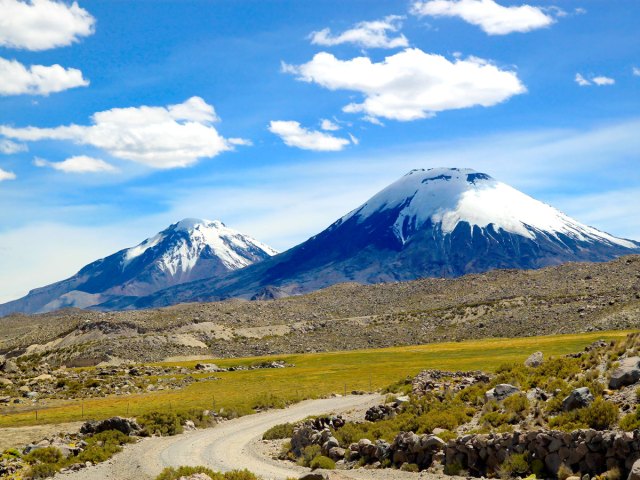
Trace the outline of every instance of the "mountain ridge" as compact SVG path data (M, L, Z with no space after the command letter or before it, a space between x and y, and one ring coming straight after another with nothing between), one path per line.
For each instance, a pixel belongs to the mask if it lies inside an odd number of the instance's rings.
M640 243L613 236L577 222L554 208L536 200L485 174L470 169L441 168L413 170L305 242L263 262L218 278L187 283L136 299L118 299L98 307L106 310L128 308L154 308L182 302L223 300L229 298L267 298L275 291L280 295L300 294L342 282L371 283L412 280L424 277L453 277L503 268L534 269L574 261L606 261L624 255L640 252Z
M87 308L116 297L133 297L147 295L159 290L185 282L222 275L235 269L242 268L275 254L275 250L252 238L227 227L221 221L187 218L171 225L164 230L133 247L123 249L113 254L88 264L70 278L30 291L25 297L0 305L0 316L17 311L28 313L48 311L68 307Z

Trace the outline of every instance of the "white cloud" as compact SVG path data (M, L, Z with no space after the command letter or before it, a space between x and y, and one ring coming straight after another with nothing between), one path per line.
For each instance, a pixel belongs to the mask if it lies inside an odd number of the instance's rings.
M321 122L321 129L327 131L335 131L340 130L341 127L334 122L330 120L326 119L322 119Z
M370 117L377 117L406 121L430 117L441 111L478 106L493 106L513 96L527 91L515 72L501 69L485 60L473 57L451 61L440 55L426 53L419 49L408 49L388 57L376 64L366 57L359 57L343 61L326 52L317 53L310 62L297 66L283 64L283 71L296 74L299 80L316 83L331 90L343 89L360 92L365 96L364 102L348 104L342 110L351 113L361 112Z
M578 73L575 76L575 82L580 86L587 86L591 85L591 82L585 78L582 74Z
M590 86L594 85L601 86L607 86L615 84L615 79L609 77L603 76L592 76L589 80L581 74L577 73L574 79L576 83L580 86Z
M246 141L239 139L228 140L222 137L212 125L217 119L214 108L199 97L193 97L181 104L164 107L153 107L147 106L124 108L116 108L96 113L92 117L93 125L88 126L74 125L46 128L29 127L19 128L0 126L0 134L10 138L25 141L54 140L65 140L98 148L117 158L131 161L155 168L167 169L192 165L202 158L210 158L233 148L233 146Z
M545 13L542 8L526 5L505 7L492 0L432 0L428 1L416 1L413 5L411 11L414 15L420 16L447 17L458 17L469 23L477 26L490 35L503 35L515 32L525 32L549 26L555 22L553 17Z
M0 57L0 96L27 94L36 95L45 95L66 90L72 88L89 85L88 81L84 79L81 71L73 68L66 69L59 65L46 66L40 65L33 65L28 67L15 60L8 60Z
M634 76L640 76L640 68L636 67L633 67L632 71Z
M0 45L5 47L38 51L69 45L77 41L82 37L90 35L94 32L95 19L75 2L71 4L49 0L0 0Z
M332 35L329 28L314 32L310 36L312 44L327 46L333 46L348 43L352 43L367 48L395 48L408 46L408 42L405 36L401 34L393 37L389 37L388 32L397 32L401 27L402 16L388 16L383 19L376 21L360 22L350 29L345 31L338 35Z
M51 162L37 157L34 161L34 165L41 167L47 167L67 173L89 173L112 172L118 171L116 168L103 160L81 155L82 156L74 156L60 162Z
M22 152L27 151L27 146L23 144L19 144L5 139L0 139L0 153L6 154L8 155Z
M597 76L592 79L593 83L599 86L604 86L611 85L615 84L615 79L609 77L603 76Z
M14 173L7 171L6 171L0 168L0 182L7 180L13 180L17 177L16 176Z
M348 139L338 137L319 131L309 130L301 126L299 122L293 121L270 121L269 130L280 137L286 145L307 150L322 151L339 151L351 143Z

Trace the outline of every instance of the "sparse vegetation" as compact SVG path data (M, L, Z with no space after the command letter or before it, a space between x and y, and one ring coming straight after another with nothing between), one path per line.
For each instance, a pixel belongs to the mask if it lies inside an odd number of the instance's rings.
M188 466L182 466L177 468L169 467L165 468L160 475L157 476L155 480L177 480L183 477L187 477L194 474L201 473L208 475L213 480L258 480L257 476L247 470L235 470L223 473L216 472L203 466L192 467Z

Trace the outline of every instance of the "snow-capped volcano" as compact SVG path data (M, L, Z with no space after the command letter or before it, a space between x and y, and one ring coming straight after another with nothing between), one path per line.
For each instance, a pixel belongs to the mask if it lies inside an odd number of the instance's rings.
M214 259L217 264L216 269L225 269L229 271L245 267L255 262L276 254L275 250L260 242L225 226L222 222L207 220L188 218L170 226L165 230L134 247L122 251L122 266L123 272L128 269L149 251L158 270L173 278L186 276L192 276L191 272L197 267L202 270L198 263ZM208 271L202 273L209 274L217 272Z
M0 315L16 312L32 313L48 311L69 306L84 308L123 297L135 297L148 295L165 288L205 278L214 278L263 260L277 253L275 250L248 236L227 227L222 222L189 218L171 225L166 229L135 246L121 251L87 265L71 278L32 291L23 298L0 306Z
M307 292L341 282L372 283L409 280L425 277L452 277L500 268L534 269L570 261L607 261L622 255L640 253L640 244L613 236L578 222L557 210L483 173L468 169L441 168L412 171L395 182L309 240L279 255L220 278L208 279L167 289L129 303L109 304L106 308L133 308L161 306L188 301L217 300L230 297L263 298L275 291L279 295Z
M467 225L473 235L473 227L484 229L490 226L495 230L521 236L534 241L538 235L551 235L559 239L565 236L578 241L604 242L630 249L639 248L633 242L615 237L591 227L581 224L556 209L482 173L469 169L440 168L414 170L377 194L364 204L341 219L341 224L354 217L359 224L365 222L367 218L386 211L395 211L396 218L392 228L400 242L406 243L414 233L429 225L438 225L443 235L449 235L461 224Z

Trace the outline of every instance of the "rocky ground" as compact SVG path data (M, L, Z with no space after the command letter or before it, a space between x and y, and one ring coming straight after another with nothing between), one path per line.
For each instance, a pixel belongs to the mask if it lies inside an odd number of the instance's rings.
M214 375L219 372L263 368L286 368L292 366L281 361L259 362L249 366L236 366L228 368L220 368L214 364L202 363L196 364L194 368L176 367L158 367L133 364L85 369L68 369L64 366L54 367L46 363L41 363L30 357L21 357L16 360L0 358L0 413L10 411L12 407L19 405L41 403L46 400L75 398L79 399L112 396L124 396L145 392L180 389L195 382L203 382L220 380Z
M332 418L307 420L294 427L291 438L283 443L277 458L292 460L306 465L320 464L348 470L361 467L376 469L393 468L408 471L467 476L509 478L530 475L540 478L590 478L614 480L640 478L640 334L631 334L623 341L610 343L599 341L587 347L584 351L558 358L545 359L540 351L531 355L523 365L505 365L491 375L475 372L424 371L409 382L393 387L402 395L390 397L386 403L370 407L361 419L348 421Z
M228 357L383 347L488 337L507 337L632 328L640 326L640 256L629 256L607 263L568 264L533 271L501 270L454 279L427 279L409 282L371 285L341 284L308 295L264 301L231 300L220 302L182 305L156 310L103 313L77 310L68 310L33 316L14 315L0 319L0 353L13 358L21 354L55 366L83 366L131 361L140 362L159 361L167 358Z

